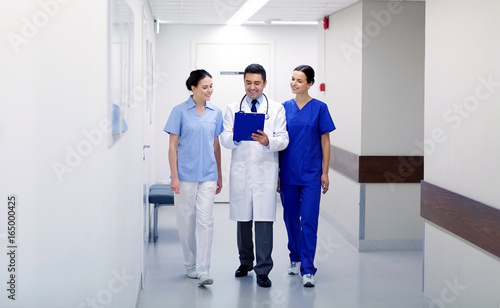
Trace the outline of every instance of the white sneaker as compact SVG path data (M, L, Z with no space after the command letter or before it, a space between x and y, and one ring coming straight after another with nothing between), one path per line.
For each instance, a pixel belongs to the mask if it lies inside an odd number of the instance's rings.
M209 285L213 284L213 280L210 276L206 274L202 274L198 279L198 283L200 286Z
M191 268L186 270L187 274L188 277L192 279L197 279L198 277L198 273L196 272L196 268Z
M302 283L304 287L314 287L315 283L314 279L314 275L312 274L306 274L302 276Z
M289 266L288 269L288 274L291 275L298 275L300 271L300 268L301 262L295 262L291 261Z

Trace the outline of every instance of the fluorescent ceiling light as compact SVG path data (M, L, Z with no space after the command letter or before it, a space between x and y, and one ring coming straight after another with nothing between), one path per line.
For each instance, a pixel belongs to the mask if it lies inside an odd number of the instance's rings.
M270 26L275 25L277 26L282 25L303 26L316 26L318 25L318 21L248 21L244 24L249 25L266 25Z
M247 0L233 16L228 20L226 24L229 25L240 25L244 23L259 10L270 0Z
M244 24L249 25L268 25L270 24L264 21L248 21Z
M271 21L271 24L274 25L318 25L318 21Z

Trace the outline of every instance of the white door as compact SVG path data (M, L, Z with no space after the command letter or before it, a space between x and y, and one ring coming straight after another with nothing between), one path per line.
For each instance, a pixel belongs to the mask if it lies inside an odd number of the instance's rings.
M211 101L219 107L224 114L228 104L237 101L239 102L245 93L244 88L243 72L246 66L252 63L257 63L262 65L266 70L269 85L273 85L274 69L274 46L272 42L260 43L244 43L238 44L226 43L207 43L193 42L192 55L192 69L206 69L213 77L214 90ZM231 157L231 151L222 147L222 166L223 188L220 194L216 196L215 202L229 202L229 169ZM271 86L267 86L264 92L270 97L273 97L273 90Z

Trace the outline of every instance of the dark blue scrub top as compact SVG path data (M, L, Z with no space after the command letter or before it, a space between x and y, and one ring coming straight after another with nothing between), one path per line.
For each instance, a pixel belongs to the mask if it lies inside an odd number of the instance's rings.
M321 185L322 163L321 135L334 130L335 126L329 112L326 104L316 99L312 99L300 110L293 98L283 103L286 113L287 128L289 136L289 143L286 149L280 153L280 180L281 184L306 186L313 185Z

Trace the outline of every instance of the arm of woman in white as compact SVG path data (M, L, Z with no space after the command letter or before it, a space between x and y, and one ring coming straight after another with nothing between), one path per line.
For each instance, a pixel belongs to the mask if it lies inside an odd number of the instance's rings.
M169 161L171 176L171 182L170 186L173 191L177 194L179 194L180 184L179 177L178 177L177 154L177 150L179 139L179 135L173 134L171 132L169 140L169 148L168 153Z
M329 180L328 176L330 157L330 143L329 132L324 134L321 137L321 142L323 161L322 163L323 169L321 177L322 189L323 194L324 194L328 191L329 187Z
M222 179L221 160L221 150L220 146L219 137L217 136L215 137L214 138L214 152L216 160L218 172L218 176L217 185L216 194L219 194L222 188Z

